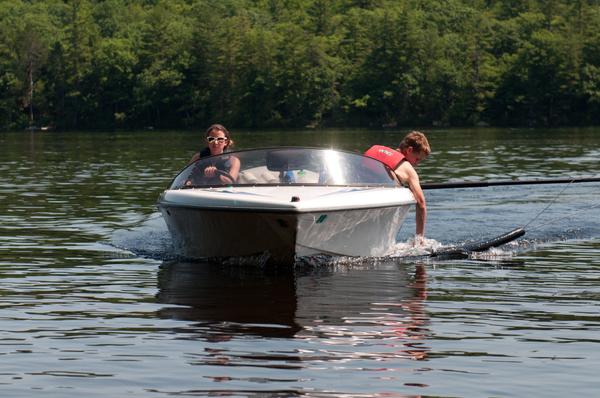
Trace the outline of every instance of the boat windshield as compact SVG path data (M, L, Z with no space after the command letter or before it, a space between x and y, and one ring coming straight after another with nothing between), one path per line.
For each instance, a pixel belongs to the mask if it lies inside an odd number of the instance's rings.
M380 162L357 153L329 149L288 147L290 148L278 148L243 150L199 159L182 170L171 184L170 189L175 189L216 186L295 185L305 185L396 186L397 184L392 171ZM240 167L238 175L234 177L229 174L232 164L236 163L239 159ZM207 167L216 172L206 172Z

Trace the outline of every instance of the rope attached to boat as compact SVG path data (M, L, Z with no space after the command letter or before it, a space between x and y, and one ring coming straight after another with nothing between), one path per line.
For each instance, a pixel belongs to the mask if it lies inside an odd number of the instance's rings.
M573 184L574 180L571 180L561 191L558 195L556 195L554 199L531 220L521 228L525 228L528 226L538 218L542 214L553 205L562 194L565 190Z
M573 211L567 214L560 217L554 218L550 220L537 225L527 229L530 230L537 230L549 224L566 219L570 218L579 213L600 207L600 202L599 202L588 207L576 210Z
M463 256L464 258L468 257L468 253L473 252L484 251L492 247L497 247L525 235L525 230L537 230L544 226L573 216L578 213L600 207L600 202L594 204L586 208L576 210L566 215L552 219L529 228L528 227L533 223L553 205L564 192L575 182L596 182L598 179L581 179L573 178L573 179L559 181L568 183L554 198L553 200L540 211L528 222L522 226L504 234L486 241L476 243L472 243L457 247L453 247L432 252L429 257L450 257L454 258ZM551 182L542 180L542 183ZM556 180L553 182L560 182Z

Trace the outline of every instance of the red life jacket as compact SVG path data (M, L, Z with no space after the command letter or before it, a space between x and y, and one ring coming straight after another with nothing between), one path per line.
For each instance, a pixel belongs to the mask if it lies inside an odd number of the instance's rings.
M380 161L389 167L390 169L395 170L406 157L400 152L391 148L379 145L374 145L366 151L364 155Z

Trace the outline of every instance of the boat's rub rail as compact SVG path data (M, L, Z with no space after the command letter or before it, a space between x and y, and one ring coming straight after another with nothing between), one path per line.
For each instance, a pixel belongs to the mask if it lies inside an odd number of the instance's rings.
M311 213L317 213L322 214L327 213L344 212L360 210L361 211L376 209L395 208L412 205L412 203L403 203L405 204L392 203L373 205L358 205L349 206L339 205L338 208L329 206L325 208L312 206L304 208L299 205L299 202L291 202L285 205L280 204L276 207L263 206L257 205L240 205L239 202L236 206L226 205L210 205L194 206L189 204L185 204L163 201L158 203L158 207L166 210L173 209L181 209L187 211L205 211L209 212L218 211L222 211L240 213L269 213L288 214Z

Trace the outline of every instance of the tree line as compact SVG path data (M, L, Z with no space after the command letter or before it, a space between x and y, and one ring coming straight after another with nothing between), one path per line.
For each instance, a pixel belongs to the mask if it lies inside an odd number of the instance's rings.
M232 126L251 128L314 126L466 126L481 125L514 126L597 125L600 121L600 0L38 0L0 0L0 129L19 129L32 125L50 125L60 129L177 128L204 126L216 121Z

